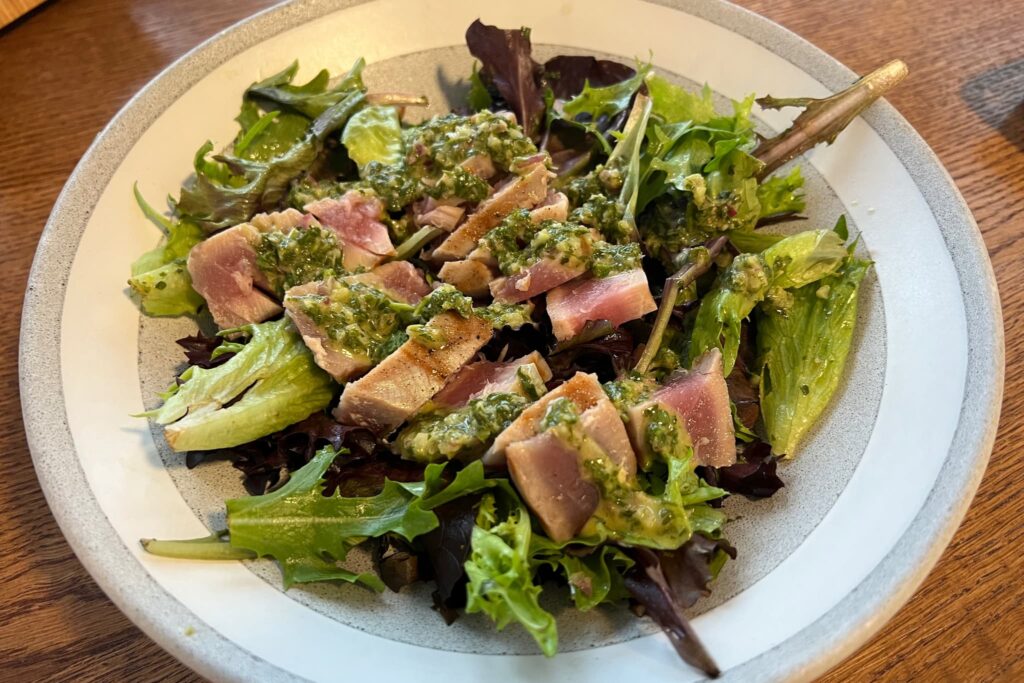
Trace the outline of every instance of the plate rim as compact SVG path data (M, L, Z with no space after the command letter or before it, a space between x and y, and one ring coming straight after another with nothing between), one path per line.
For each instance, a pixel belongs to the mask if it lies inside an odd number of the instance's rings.
M50 345L31 342L52 339L52 330L59 330L68 275L90 212L133 142L167 106L217 66L252 45L321 16L371 0L294 0L264 9L211 36L161 71L124 105L99 134L78 163L58 197L39 241L26 288L19 341L19 382L26 435L41 488L63 534L91 576L123 613L163 648L197 672L214 680L299 679L240 647L200 621L171 594L158 585L117 536L95 498L71 500L70 492L89 491L66 420L60 359ZM967 321L968 359L963 401L957 428L933 489L896 545L855 589L825 614L783 642L725 673L739 680L807 679L827 671L876 633L911 596L941 556L963 518L984 473L994 442L1001 406L1005 364L1001 305L987 249L970 211L944 166L914 128L884 99L862 116L905 166L934 215L957 272ZM770 49L835 92L857 75L822 50L772 20L720 0L646 0L708 20ZM194 625L190 636L177 626L182 623Z

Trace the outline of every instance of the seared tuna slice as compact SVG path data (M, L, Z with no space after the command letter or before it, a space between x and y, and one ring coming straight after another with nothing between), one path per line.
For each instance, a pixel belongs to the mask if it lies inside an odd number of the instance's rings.
M565 541L577 535L596 510L600 501L599 490L586 473L588 459L607 460L612 466L608 472L619 470L624 481L633 481L636 473L636 460L624 426L614 405L605 395L579 416L578 430L573 437L555 427L536 436L509 444L506 449L507 466L517 489L553 540Z
M294 287L286 293L284 304L288 315L297 327L319 366L341 383L367 372L380 357L378 353L402 327L402 321L390 305L391 301L413 305L431 290L418 270L408 262L393 262L378 267L367 273L344 277L337 281L315 282Z
M636 457L626 428L614 404L606 397L583 412L580 418L580 424L584 433L592 439L608 456L611 461L631 475L635 475L637 467Z
M465 212L465 207L447 204L436 204L426 207L423 212L415 216L415 223L419 226L430 226L438 228L447 232L452 232L460 221Z
M644 410L651 405L657 405L678 415L689 434L696 464L717 467L727 466L736 463L735 433L728 392L723 373L721 352L717 348L713 348L698 358L690 371L681 373L669 379L668 383L653 394L650 400L630 409L631 428L637 450L643 453L647 446L641 441L645 423Z
M537 207L530 211L530 218L535 224L545 220L566 221L568 216L569 202L567 196L561 192L549 191L546 197Z
M491 338L493 331L489 323L475 316L464 318L454 312L446 312L432 318L425 326L425 336L444 340L438 348L431 348L411 338L362 378L347 385L333 414L341 423L364 426L380 434L390 433L442 389L448 379L474 356Z
M550 290L572 280L586 272L587 266L585 262L565 264L554 258L545 258L529 266L517 274L491 281L490 290L495 300L504 303L519 303Z
M468 158L460 164L462 168L487 181L494 176L496 172L493 162L488 155L477 154Z
M376 288L387 294L393 300L409 304L416 304L423 297L429 294L431 290L421 271L407 261L394 261L379 266L368 272L342 278L347 282L361 282Z
M551 379L551 371L545 360L535 351L519 359L502 362L482 360L471 363L462 368L433 399L431 403L449 408L457 408L467 404L470 400L498 392L507 393L518 393L531 398L530 393L535 391L538 396L546 392L545 383ZM521 386L525 379L529 386Z
M576 450L549 431L522 441L509 444L507 451L507 462L510 474L524 500L540 521L547 535L555 542L563 542L575 537L596 510L600 502L600 492L597 486L582 476L580 457Z
M279 304L259 287L270 289L268 281L258 267L256 247L259 243L261 233L256 227L247 223L222 231L195 245L189 253L187 264L194 289L205 299L216 324L222 329L232 328L249 323L262 322L279 314L282 310Z
M248 222L262 232L268 232L275 231L286 232L294 228L307 228L312 220L312 215L304 214L293 208L289 208L279 212L257 214Z
M439 278L444 282L452 285L464 294L473 297L483 297L490 293L490 284L496 277L495 271L484 262L473 260L445 261L438 273Z
M496 191L494 195L480 203L477 209L450 235L433 251L433 258L443 261L455 260L464 258L477 247L478 240L495 227L512 211L522 208L532 208L546 197L548 180L554 175L548 171L543 163L537 163L507 185Z
M588 321L606 320L614 326L639 318L657 309L657 305L650 292L646 275L642 269L635 269L607 277L574 281L551 290L547 296L547 312L552 324L553 335L560 341L572 338L581 332Z
M286 294L284 301L286 312L300 333L304 342L313 354L316 364L331 375L337 382L343 382L367 372L372 365L372 359L368 354L344 348L342 344L331 338L331 334L315 321L304 309L303 302L319 299L328 305L335 285L334 281L309 283L292 288Z
M483 458L485 465L492 466L499 466L505 463L505 450L510 444L528 439L536 435L541 421L550 403L559 398L568 398L582 412L592 407L602 400L608 400L596 376L592 374L578 373L569 380L546 394L529 407L498 436Z
M390 239L386 225L382 221L385 215L383 203L377 198L354 191L349 191L339 199L321 199L306 205L304 209L318 219L324 226L333 230L343 245L344 267L348 270L355 270L361 267L371 267L379 263L386 257L394 255L395 251Z

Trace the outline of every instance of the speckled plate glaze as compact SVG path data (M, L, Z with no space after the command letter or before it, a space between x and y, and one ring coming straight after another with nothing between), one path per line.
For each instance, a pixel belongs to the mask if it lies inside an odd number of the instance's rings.
M132 419L167 383L179 359L172 340L195 329L193 320L142 320L123 288L130 261L157 239L130 197L134 180L150 198L176 191L199 143L231 139L239 95L248 84L299 57L307 74L322 66L338 71L365 55L370 88L428 93L437 111L459 93L470 62L461 34L474 17L502 26L531 25L538 53L595 53L629 60L652 53L658 71L682 82L709 82L723 99L757 93L822 96L848 85L855 75L831 58L773 23L718 1L682 2L525 0L501 6L392 0L360 3L339 1L291 3L263 12L213 38L179 60L139 93L99 136L68 182L43 233L26 296L21 345L21 387L25 420L35 466L54 515L82 562L119 607L156 641L203 675L214 680L302 680L440 678L450 681L515 680L615 681L641 670L652 680L696 680L653 627L616 609L559 616L562 655L544 660L516 627L499 634L481 619L466 618L447 629L429 608L428 590L378 596L346 585L280 590L276 570L266 563L201 563L166 560L141 553L139 537L196 537L218 522L224 498L240 493L237 474L225 465L190 470L144 422ZM991 449L1003 390L1003 340L998 297L983 243L965 204L931 151L895 109L882 101L853 123L836 144L803 158L812 224L828 226L845 211L876 266L865 287L852 360L843 388L799 459L782 469L788 487L768 502L729 501L730 535L742 555L723 572L713 596L694 612L695 625L731 681L806 680L828 669L869 637L909 598L944 549L973 496ZM787 112L756 112L764 132L782 130L790 121Z

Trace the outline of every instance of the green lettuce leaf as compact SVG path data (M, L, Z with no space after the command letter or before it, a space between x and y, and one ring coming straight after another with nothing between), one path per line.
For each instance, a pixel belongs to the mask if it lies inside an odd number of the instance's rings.
M763 305L758 321L757 350L759 359L761 408L769 443L776 454L793 457L806 433L826 408L840 381L851 344L856 321L859 286L871 263L863 260L852 258L835 274L793 290L791 303L784 309Z
M467 613L483 612L493 620L500 631L513 621L517 621L532 635L545 655L553 656L557 650L557 629L554 617L539 605L540 586L534 583L531 562L531 543L533 535L529 513L510 486L505 485L495 494L484 495L471 538L471 553L464 566L469 582L467 586Z
M356 162L361 171L371 162L375 161L385 165L398 164L404 157L403 135L396 107L368 106L357 112L348 120L342 135L342 141L346 148L351 159Z
M848 255L841 236L837 232L829 230L799 232L776 243L762 252L765 260L771 267L774 273L773 286L787 289L801 287L816 281L837 271Z
M484 479L482 463L477 462L464 469L447 486L441 477L444 465L432 465L426 469L423 482L402 483L386 480L381 493L370 497L323 496L323 476L335 457L344 457L328 447L321 450L309 463L293 474L284 486L271 493L226 501L231 547L274 558L280 564L285 589L296 583L326 580L358 581L380 592L385 586L374 574L355 574L337 565L345 560L350 549L368 538L394 533L410 541L436 528L439 523L432 509L461 496L489 488L494 482Z
M612 148L607 140L602 127L629 108L631 100L644 81L650 71L650 65L640 65L632 77L617 83L601 87L592 87L589 82L585 83L582 91L576 96L565 102L562 108L562 119L579 126L592 133L600 142L607 153L611 154Z
M477 112L486 109L490 109L493 105L493 98L484 83L480 75L479 64L474 62L471 75L469 80L470 86L467 96L467 104L471 111Z
M243 102L242 113L236 118L242 126L233 146L234 156L248 160L266 162L285 153L302 139L309 125L309 119L300 114L275 110L260 116L258 106L249 99ZM247 111L254 111L257 118L249 125Z
M246 99L255 101L266 111L280 109L294 111L310 119L316 119L329 109L356 92L365 92L366 89L362 80L362 72L365 66L365 60L359 58L348 72L331 85L331 78L328 70L321 70L308 83L296 86L293 81L299 67L297 60L282 71L250 86L245 93Z
M177 208L180 215L210 232L244 222L260 211L273 209L287 193L292 180L308 169L317 159L328 135L343 127L348 120L366 101L362 92L356 90L322 112L308 127L300 140L276 156L263 161L233 156L218 155L209 159L214 144L208 141L197 151L194 160L195 175L182 188Z
M687 122L694 124L704 124L716 117L710 86L706 85L698 94L671 83L662 77L655 75L648 79L647 85L653 104L653 114L668 123Z
M163 231L164 236L158 246L142 255L132 264L129 285L138 296L144 313L155 316L195 315L204 300L192 289L191 278L186 267L186 257L193 246L204 238L201 228L187 220L172 220L161 214L148 204L135 183L133 190L136 201L143 213Z
M762 230L734 230L727 233L730 242L740 253L746 253L761 252L785 238L785 235L774 234L765 232Z
M311 353L286 318L276 321L247 326L233 331L247 334L252 337L229 361L215 368L189 367L181 377L182 383L170 388L163 405L144 414L165 427L165 435L170 446L177 451L205 450L225 448L249 442L277 431L297 422L328 405L333 397L333 383L329 376L315 365Z
M619 547L608 545L600 546L588 554L567 553L544 537L536 537L548 544L539 548L537 542L533 553L536 564L545 564L562 573L569 585L571 597L577 609L584 611L590 610L600 604L615 603L629 597L623 581L623 574L635 563Z
M659 258L667 267L671 267L675 256L684 249L702 244L720 233L753 229L761 214L757 178L763 166L751 153L757 142L750 120L751 97L734 103L732 116L715 116L712 109L701 109L697 125L688 118L666 121L665 117L690 116L684 102L675 110L662 109L662 116L653 119L647 130L647 143L640 161L640 176L637 210L643 214L640 224L641 238L649 253ZM681 98L687 96L686 90L678 89ZM657 87L652 98L657 106Z
M767 179L760 184L757 189L757 196L760 206L760 218L793 213L799 213L805 209L806 204L802 190L804 183L800 168L796 167L786 176L775 176Z
M773 305L784 306L788 293L783 290L807 285L835 272L845 261L847 253L838 234L833 231L807 231L782 239L758 254L740 254L719 275L712 290L705 295L698 310L690 345L690 357L695 358L714 346L720 348L723 354L723 370L726 375L732 370L738 351L741 323L749 316L755 305L771 294L775 295Z
M133 291L139 298L143 311L149 316L168 316L195 315L204 303L203 298L193 289L185 258L180 258L160 267L135 275L129 279L128 283Z

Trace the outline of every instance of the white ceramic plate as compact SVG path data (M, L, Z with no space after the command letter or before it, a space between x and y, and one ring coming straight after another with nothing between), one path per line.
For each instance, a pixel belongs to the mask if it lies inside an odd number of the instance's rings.
M132 419L168 381L178 360L171 341L195 328L188 320L143 322L123 288L130 262L157 239L130 196L134 180L152 200L178 190L195 149L208 137L222 144L231 138L240 94L247 85L299 57L307 74L323 66L338 72L362 54L371 87L427 93L440 103L470 67L462 32L475 17L500 26L530 25L538 53L596 52L628 60L652 53L657 69L677 79L710 83L721 96L740 97L750 92L821 96L847 86L855 76L824 53L763 18L718 2L526 0L502 4L384 0L376 2L298 2L264 12L208 41L163 72L122 110L85 155L58 200L39 247L26 298L22 332L21 383L26 426L37 471L54 514L79 558L108 594L146 633L197 671L216 680L383 680L438 676L450 681L535 679L617 681L641 671L652 680L697 679L651 625L614 610L559 621L562 655L547 661L514 627L499 635L480 619L463 619L447 629L431 611L424 591L376 596L352 587L322 586L281 592L274 569L265 564L181 562L146 556L137 544L140 537L195 538L216 520L224 497L238 494L238 475L227 467L205 466L189 472L144 422ZM812 222L829 227L841 211L849 215L876 267L865 288L853 358L844 387L799 460L781 469L788 487L769 501L753 504L730 500L730 537L740 549L694 624L731 681L807 679L832 666L875 632L914 591L948 542L975 491L991 449L1002 392L1003 342L997 293L983 243L962 198L927 146L891 106L878 102L831 146L804 158ZM758 112L766 131L788 125L786 113Z

